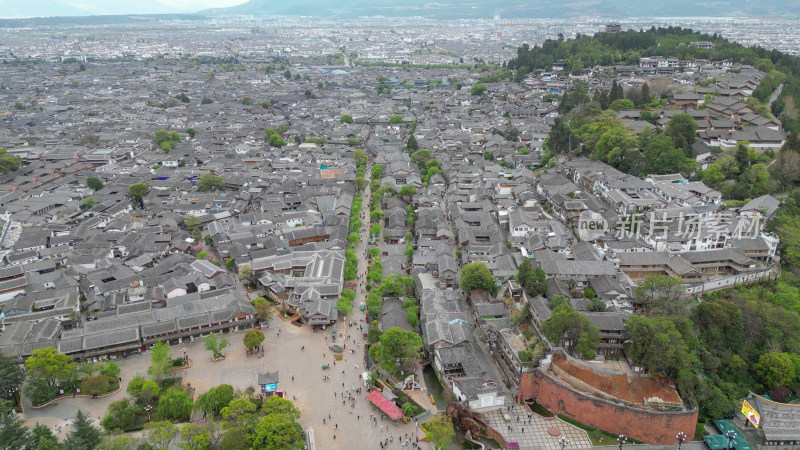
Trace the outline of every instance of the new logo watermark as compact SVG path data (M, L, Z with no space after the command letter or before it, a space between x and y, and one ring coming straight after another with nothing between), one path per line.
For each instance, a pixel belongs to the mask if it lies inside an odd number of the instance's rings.
M605 218L597 212L586 210L579 215L577 223L577 231L579 238L583 241L593 241L604 236L608 230L609 225Z

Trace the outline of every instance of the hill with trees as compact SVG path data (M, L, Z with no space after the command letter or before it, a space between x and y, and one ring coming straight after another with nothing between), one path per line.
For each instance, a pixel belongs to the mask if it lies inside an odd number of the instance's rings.
M788 133L785 145L777 152L756 153L744 141L702 171L695 162L692 146L697 134L693 119L686 114L673 114L663 129L649 130L636 134L615 117L618 109L639 108L642 121L653 123L667 104L667 98L652 94L647 85L624 89L613 80L611 91L591 93L587 83L577 80L561 99L559 116L545 142L545 158L584 156L597 159L635 176L680 172L692 180L700 180L721 191L726 201L721 208L733 208L763 194L771 193L783 201L776 216L766 228L780 237L781 275L778 279L739 286L702 295L698 302L686 302L675 289L682 281L668 277L649 277L641 281L636 291L637 300L648 307L646 317L632 317L626 324L633 338L625 353L639 366L647 367L652 375L673 379L686 404L699 406L701 419L722 418L736 411L747 392L768 393L782 399L790 398L800 382L800 205L800 136L795 115L777 110ZM712 36L677 28L641 31L580 37L574 40L549 40L539 47L521 47L516 58L508 64L505 76L523 79L531 72L549 71L551 62L563 60L571 70L598 65L637 64L639 57L657 55L681 58L731 59L739 64L750 64L767 73L752 98L754 106L768 98L781 82L785 83L780 99L791 107L800 92L800 58L758 48L749 48ZM705 40L715 42L715 49L699 49L682 44ZM566 315L570 312L563 307L558 313Z
M574 39L548 39L540 46L531 47L525 44L518 48L517 57L508 62L507 66L516 81L522 81L530 72L549 71L556 61L563 60L567 71L576 74L585 68L597 66L638 65L640 57L661 56L684 60L701 59L716 61L728 59L736 63L752 66L767 73L754 94L755 99L764 104L779 83L786 83L779 97L772 105L772 114L782 119L785 130L800 133L800 112L797 108L800 104L800 58L774 50L768 50L762 47L746 47L717 35L696 32L691 29L670 26L665 28L653 28L638 31L630 30L619 33L598 33L594 35L579 35ZM708 41L714 43L714 48L699 48L688 44L697 41ZM568 107L576 106L573 101Z

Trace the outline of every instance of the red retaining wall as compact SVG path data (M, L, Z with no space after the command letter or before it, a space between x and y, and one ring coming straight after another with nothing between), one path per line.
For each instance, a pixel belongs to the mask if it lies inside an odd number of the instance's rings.
M531 398L554 413L566 416L591 427L626 436L648 444L659 445L674 444L677 433L682 431L693 437L698 415L698 410L667 412L653 411L619 404L578 391L559 381L550 374L538 369L522 374L519 391L519 400Z

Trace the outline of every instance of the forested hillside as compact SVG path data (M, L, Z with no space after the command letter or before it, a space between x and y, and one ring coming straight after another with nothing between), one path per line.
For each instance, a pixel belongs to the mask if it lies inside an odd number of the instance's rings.
M644 31L628 31L620 33L599 33L593 36L581 35L569 40L547 40L540 46L530 47L526 44L518 49L517 57L508 63L508 68L515 71L515 78L520 82L527 73L539 70L549 71L555 61L564 60L567 72L578 73L583 69L601 65L637 65L640 57L663 56L684 60L703 59L714 61L729 59L735 63L751 65L773 75L786 84L779 98L772 106L772 112L783 119L785 128L800 133L800 123L795 105L800 106L800 58L760 47L745 47L714 34L710 35L678 27L654 28ZM687 44L697 41L711 41L716 46L712 49L698 48Z
M779 116L788 134L785 144L778 152L758 153L748 148L748 142L740 142L737 148L724 155L704 171L697 165L692 145L697 137L695 121L687 114L672 114L665 126L636 134L615 115L619 111L636 109L641 112L640 120L653 124L668 107L669 92L652 93L648 84L625 89L614 81L610 92L590 92L588 83L579 81L559 100L562 117L558 118L545 143L545 160L582 155L602 161L628 173L642 177L647 174L680 172L690 179L701 180L722 192L726 202L721 208L733 208L750 199L769 193L783 200L781 208L767 229L779 235L782 272L779 279L706 294L685 304L672 294L676 279L654 277L641 282L636 296L655 295L675 307L649 310L646 318L635 318L627 324L634 344L626 351L650 367L658 367L661 374L675 374L676 385L687 404L698 404L702 418L718 418L734 413L749 390L769 394L779 401L792 398L800 380L800 137L795 105L800 105L800 59L761 48L746 48L721 38L678 28L582 36L572 40L549 40L540 47L521 47L505 75L522 81L530 72L549 71L552 63L562 59L573 73L597 65L637 64L640 57L657 55L685 59L701 58L711 60L732 59L735 63L753 65L767 74L747 103L766 117ZM766 104L775 89L785 82L782 94L769 111ZM715 49L701 49L685 45L692 41L713 41Z

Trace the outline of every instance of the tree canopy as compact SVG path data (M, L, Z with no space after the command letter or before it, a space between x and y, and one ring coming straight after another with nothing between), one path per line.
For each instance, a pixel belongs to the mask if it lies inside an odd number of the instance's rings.
M451 442L455 432L451 418L444 415L439 415L429 420L425 425L428 439L434 444L435 448L444 448Z
M0 397L5 398L12 398L13 391L21 386L25 377L25 373L20 368L18 363L13 358L0 353Z
M460 280L460 286L463 291L468 293L474 289L483 289L491 292L495 287L495 279L490 270L481 262L472 262L463 267Z
M101 190L104 186L103 182L98 178L96 177L88 177L86 181L87 186L95 191Z
M243 339L245 347L249 350L253 350L259 347L265 338L264 334L259 330L254 328L247 331Z
M585 358L591 358L595 353L595 348L600 341L600 332L597 326L591 324L589 320L581 313L573 310L568 303L561 303L552 312L551 318L543 322L541 326L542 333L555 345L564 344L570 354L576 355L576 353Z
M149 192L149 188L146 184L142 183L134 183L129 186L129 193L130 197L136 201L140 206L144 207L143 201L143 197Z
M79 408L72 422L71 430L64 444L65 448L80 450L87 450L96 448L102 439L101 430L92 424L91 418L84 414Z
M74 365L69 356L62 354L52 347L43 347L33 351L30 357L25 361L25 365L29 372L30 377L41 379L50 385L54 385L60 381L66 380L70 374Z
M666 316L674 315L684 310L684 304L680 297L682 293L682 283L680 279L664 275L651 275L640 281L635 291L635 295L637 302L644 304L651 314Z
M225 384L213 387L206 392L197 397L196 405L205 415L207 414L216 416L220 414L222 409L227 406L234 399L234 390L232 386Z
M416 333L412 331L406 331L398 327L391 327L382 334L378 343L372 345L369 350L369 356L374 360L380 364L383 369L394 372L402 368L408 363L417 357L423 344L422 338ZM397 365L399 361L399 368Z
M22 164L22 160L20 156L11 154L8 153L6 148L0 148L0 175L1 175L18 170Z
M160 416L170 420L187 420L190 416L193 405L192 399L187 392L183 389L172 387L159 397L157 410Z
M683 370L689 366L691 355L682 335L672 320L662 317L649 318L637 316L631 316L626 324L631 334L631 344L629 353L635 364L647 368L657 375L665 377L667 381L673 379Z
M211 173L205 173L201 175L197 183L198 189L201 191L206 191L221 190L224 185L224 179L220 176L215 175Z
M151 365L148 369L148 372L154 379L159 380L167 376L170 372L172 367L172 363L168 345L164 342L157 342L151 349Z
M546 275L544 271L540 266L533 270L531 260L526 258L520 265L516 279L517 283L522 287L527 295L532 296L543 296L547 294L548 290L548 286L546 282Z

